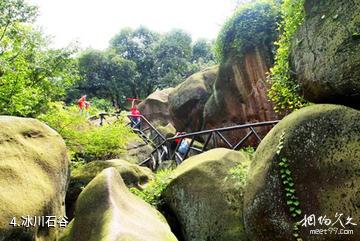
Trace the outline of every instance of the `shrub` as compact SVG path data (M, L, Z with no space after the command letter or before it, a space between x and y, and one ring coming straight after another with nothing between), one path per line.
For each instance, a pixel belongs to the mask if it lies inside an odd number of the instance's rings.
M148 203L156 207L158 207L162 203L161 199L161 195L164 190L167 186L171 179L172 170L166 169L165 170L161 170L156 173L155 179L149 182L143 190L140 190L136 188L130 188L130 191L134 194L141 198Z
M129 127L127 127L122 119L112 124L99 127L95 126L88 121L85 116L81 116L75 106L66 107L61 103L53 103L51 107L46 114L41 115L37 118L43 121L58 132L64 139L70 152L72 160L83 160L88 161L95 160L103 160L117 157L122 153L129 138L134 136Z
M114 108L112 104L109 100L105 99L102 99L94 97L94 98L91 99L91 104L92 108L93 108L99 111L111 112L114 111Z
M297 83L290 75L289 60L289 53L291 45L292 37L304 20L304 0L284 0L281 6L281 12L282 20L279 25L279 30L281 34L279 40L275 43L278 47L275 57L275 63L273 67L270 71L271 73L270 78L271 88L268 93L269 98L275 105L274 110L277 112L286 112L298 109L308 104L301 94L300 86Z

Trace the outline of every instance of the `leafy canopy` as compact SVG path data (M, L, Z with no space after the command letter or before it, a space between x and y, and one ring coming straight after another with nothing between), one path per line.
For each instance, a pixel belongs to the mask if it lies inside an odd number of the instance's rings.
M28 5L24 0L3 0L0 4L0 114L4 114L22 116L34 116L46 110L48 105L51 101L60 99L77 78L76 64L71 57L75 49L65 49L53 50L48 48L47 41L43 35L33 27L32 23L36 17L37 11L35 7Z
M259 47L268 50L269 46L272 46L272 42L276 39L277 35L276 27L278 16L278 12L275 4L271 1L256 1L258 2L241 5L231 17L226 21L217 38L215 45L215 54L218 61L222 63L227 59L234 57L241 58L244 52L250 48Z

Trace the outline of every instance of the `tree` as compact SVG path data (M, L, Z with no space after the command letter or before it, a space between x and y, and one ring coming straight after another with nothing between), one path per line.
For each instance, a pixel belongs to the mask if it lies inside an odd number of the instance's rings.
M93 97L109 99L115 107L120 107L124 105L125 98L124 97L129 94L136 95L136 84L135 80L136 74L136 64L132 61L124 58L110 51L105 52L94 50L88 50L79 57L79 71L81 80L77 84L70 96L70 99L74 99L83 94L87 94L90 98Z
M203 61L201 62L207 63L211 61L214 61L214 56L212 52L212 46L213 44L209 41L205 39L198 39L193 45L192 49L192 53L191 60L193 63L196 62Z
M127 28L124 29L111 40L110 49L114 49L116 53L122 57L127 59L133 61L136 65L137 74L134 80L135 84L133 87L133 97L144 97L150 94L154 89L154 85L156 77L156 72L154 69L155 58L154 53L154 48L161 35L144 27L140 27L134 30Z
M5 0L0 3L0 14L1 18L0 23L0 64L0 114L4 114L24 116L34 116L47 109L48 104L52 101L60 99L63 95L65 91L76 79L76 67L74 62L71 57L75 49L69 49L51 50L47 48L47 42L41 32L35 30L31 24L36 16L36 8L29 6L20 0Z
M191 74L190 69L190 65L192 49L191 46L192 40L190 35L185 32L181 30L173 30L165 35L158 44L155 49L156 61L155 66L157 70L158 77L157 86L162 88L172 86L174 86L179 83Z

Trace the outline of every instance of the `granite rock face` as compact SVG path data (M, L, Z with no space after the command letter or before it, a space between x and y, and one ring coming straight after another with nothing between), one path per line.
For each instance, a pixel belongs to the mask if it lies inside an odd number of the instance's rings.
M316 226L301 226L299 232L302 240L311 241L335 241L339 240L354 241L360 240L360 226L349 225L343 228L339 222L333 227L340 229L352 229L355 234L339 236L332 233L317 235L310 234L310 229L320 229L324 227L317 221L324 215L334 223L337 219L336 215L342 214L341 218L344 226L348 217L353 218L351 223L360 224L360 112L344 106L322 104L304 108L289 115L276 125L261 143L256 151L251 164L245 189L244 204L244 213L245 229L251 241L263 241L294 240L293 233L293 227L294 223L314 214L316 218ZM296 217L291 216L296 209Z
M0 240L52 241L58 239L60 229L58 225L51 227L37 225L27 228L22 224L26 219L34 225L35 217L43 216L45 221L47 220L46 216L55 216L57 219L65 216L65 194L67 186L69 172L68 167L69 163L65 144L61 136L52 129L39 121L34 119L5 116L0 116ZM9 225L10 221L15 221L19 226Z
M319 103L337 103L359 108L360 90L360 2L344 0L337 1L317 0L305 0L305 20L295 35L292 43L290 63L296 79L303 89L303 93L306 99L312 102Z

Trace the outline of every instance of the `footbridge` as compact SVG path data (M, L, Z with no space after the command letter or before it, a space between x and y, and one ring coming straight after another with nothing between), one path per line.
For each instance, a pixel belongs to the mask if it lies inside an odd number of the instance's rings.
M138 116L141 120L139 125L133 121L132 116L128 115L130 121L129 125L132 126L132 130L142 138L147 143L152 145L154 149L149 156L138 165L147 166L155 170L158 168L161 163L167 160L175 160L177 164L179 164L188 157L199 154L214 148L222 147L237 150L246 147L250 145L257 146L271 129L275 125L279 122L279 120L262 122L250 123L225 127L199 131L170 137L165 137L145 116L141 115ZM183 141L186 141L185 148L180 148Z

